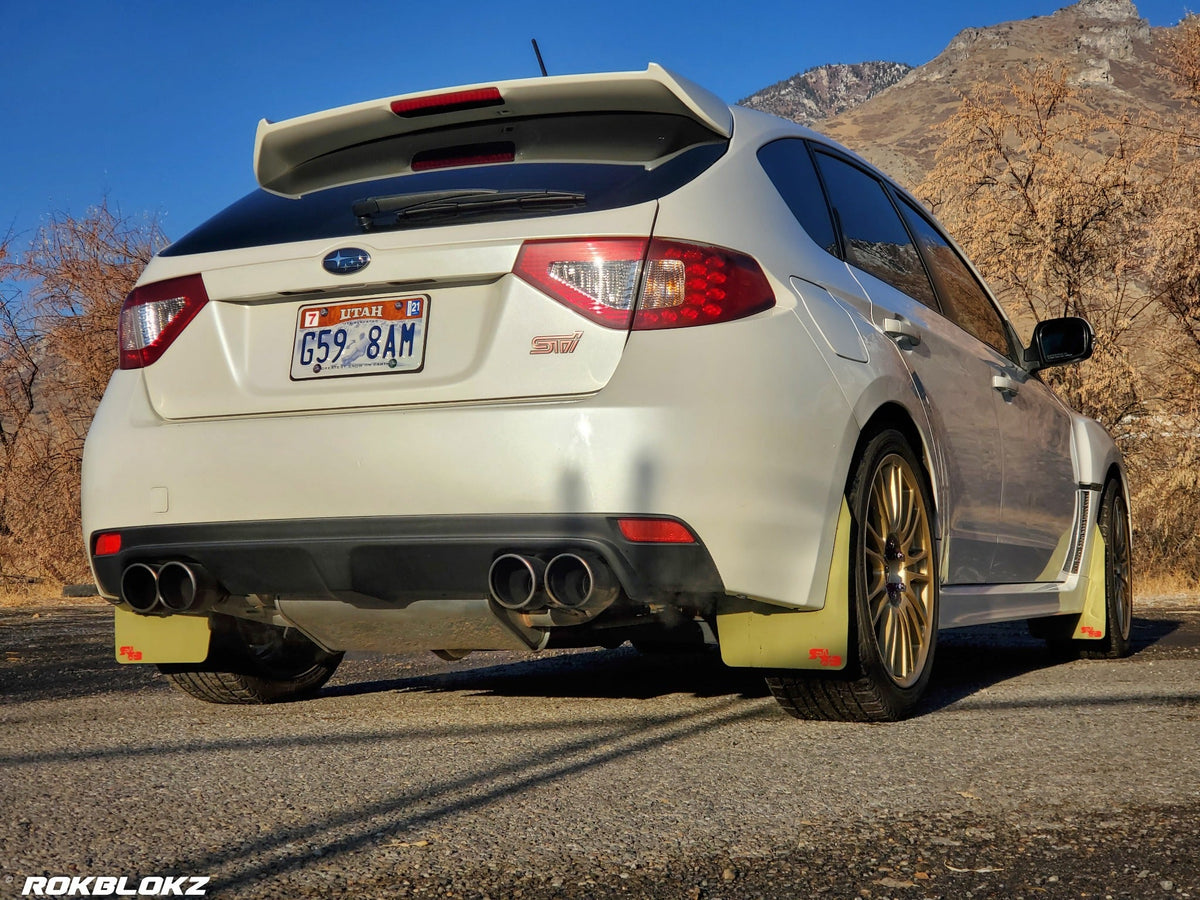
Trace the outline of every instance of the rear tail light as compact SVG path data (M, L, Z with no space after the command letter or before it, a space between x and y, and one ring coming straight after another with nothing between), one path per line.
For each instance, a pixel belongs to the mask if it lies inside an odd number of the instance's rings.
M749 256L723 248L655 238L650 247L645 280L633 325L635 331L720 323L742 318L773 307L775 303L774 294L757 262Z
M581 312L591 320L608 327L647 330L720 323L742 318L775 306L775 296L758 263L749 256L725 248L671 240L601 238L592 240L553 240L525 242L514 266L515 273L557 300Z
M614 329L628 329L632 319L643 263L649 242L646 238L626 239L605 238L590 240L564 240L530 241L523 244L514 267L514 272L555 299L577 310L594 322Z
M196 274L139 286L128 295L121 309L118 331L121 369L136 369L155 363L208 301L202 275Z

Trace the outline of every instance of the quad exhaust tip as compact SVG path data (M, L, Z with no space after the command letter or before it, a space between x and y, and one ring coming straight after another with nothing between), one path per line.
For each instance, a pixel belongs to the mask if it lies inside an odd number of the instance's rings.
M552 604L562 608L575 610L594 607L606 607L614 601L619 594L620 588L609 566L596 554L585 552L571 552L556 555L545 568L546 593Z
M120 585L121 599L137 613L150 613L158 604L158 572L151 566L141 563L134 563L127 567L122 574Z
M543 579L546 568L546 563L535 557L528 557L516 554L504 554L493 561L488 574L489 593L498 604L510 610L525 611L544 607Z
M158 590L159 600L164 607L173 612L185 612L200 609L220 600L224 595L213 578L202 567L176 562L167 562L158 570Z
M585 550L557 554L548 563L538 557L512 553L499 556L489 568L488 581L490 595L500 606L514 611L529 612L553 608L582 611L603 609L612 603L620 594L620 585L608 564L597 554Z
M206 570L194 564L171 561L156 567L143 563L134 563L126 567L121 577L120 598L137 613L148 614L160 607L169 612L176 613L196 611L208 607L224 598L226 593Z

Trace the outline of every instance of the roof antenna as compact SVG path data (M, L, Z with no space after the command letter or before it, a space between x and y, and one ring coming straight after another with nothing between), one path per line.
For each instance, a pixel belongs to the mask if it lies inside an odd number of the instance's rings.
M545 65L536 39L535 38L530 40L537 58L538 63L543 77L549 76Z

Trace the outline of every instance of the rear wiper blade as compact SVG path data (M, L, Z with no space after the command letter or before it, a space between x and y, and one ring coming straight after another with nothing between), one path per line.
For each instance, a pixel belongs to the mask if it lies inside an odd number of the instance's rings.
M514 190L475 189L436 191L364 199L353 203L353 211L361 228L368 231L381 224L385 227L400 227L408 222L440 217L453 217L491 212L506 209L572 208L586 203L586 195L579 192L548 190ZM375 217L392 214L394 219L377 222Z

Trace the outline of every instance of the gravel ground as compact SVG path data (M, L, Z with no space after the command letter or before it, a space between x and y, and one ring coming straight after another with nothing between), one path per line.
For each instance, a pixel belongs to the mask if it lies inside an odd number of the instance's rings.
M19 896L27 876L206 876L215 898L425 897L502 898L913 898L1200 897L1200 611L1183 602L1138 609L1133 657L1119 661L1055 661L1016 625L943 633L932 689L921 716L885 726L797 722L781 714L755 674L726 670L710 656L643 657L629 648L541 655L479 654L452 665L427 654L352 657L318 699L253 709L208 706L176 693L151 668L113 662L108 608L94 601L72 600L0 612L0 767L0 898Z

